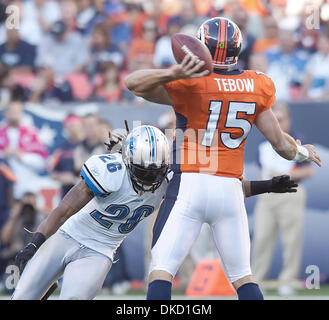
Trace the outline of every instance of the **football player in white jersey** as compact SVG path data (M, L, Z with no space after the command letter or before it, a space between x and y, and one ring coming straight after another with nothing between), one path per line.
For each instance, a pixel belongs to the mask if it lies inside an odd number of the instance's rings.
M160 130L151 126L142 126L134 129L125 140L122 155L119 153L96 155L88 159L81 170L81 181L68 192L59 205L39 226L31 242L16 256L16 263L23 272L13 295L11 299L40 299L46 295L48 290L57 279L63 275L60 299L93 299L102 286L105 278L111 267L114 253L129 232L133 230L141 220L156 211L166 192L169 157L169 147L167 139ZM296 184L286 176L280 176L267 181L242 181L246 196L269 192L295 192Z
M120 153L96 155L88 159L81 170L82 180L68 192L60 204L39 226L30 244L17 255L16 262L22 270L27 260L31 259L27 264L14 292L12 299L41 299L52 284L59 276L64 275L59 299L93 299L102 286L105 278L111 267L114 253L129 232L133 230L141 220L154 212L158 207L166 191L167 184L166 179L169 162L169 146L167 138L159 129L151 126L142 126L134 129L128 136L125 142L122 156Z

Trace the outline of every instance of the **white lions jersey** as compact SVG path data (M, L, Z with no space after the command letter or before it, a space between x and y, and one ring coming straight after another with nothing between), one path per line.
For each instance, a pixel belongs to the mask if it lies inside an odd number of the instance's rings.
M115 251L124 239L137 225L140 221L157 210L165 194L168 184L166 179L154 193L150 192L137 193L134 189L128 172L122 158L120 153L110 154L94 155L86 161L81 171L81 176L94 194L94 198L78 212L67 220L61 228L73 238L83 245L101 253L113 260L113 256Z

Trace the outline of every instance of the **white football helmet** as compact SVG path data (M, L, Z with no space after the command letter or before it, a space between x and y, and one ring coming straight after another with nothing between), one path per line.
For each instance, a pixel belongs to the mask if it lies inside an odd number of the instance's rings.
M168 172L169 164L170 150L168 141L165 135L160 130L155 127L147 125L143 125L135 128L131 132L126 138L122 153L124 162L130 174L134 187L140 191L150 191L154 192L161 184L166 177Z

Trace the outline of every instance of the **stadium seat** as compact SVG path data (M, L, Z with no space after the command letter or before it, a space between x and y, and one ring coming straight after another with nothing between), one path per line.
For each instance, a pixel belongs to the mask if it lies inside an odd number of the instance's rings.
M86 75L82 73L71 73L66 76L66 79L69 83L72 89L73 95L74 98L83 101L87 100L90 96L92 92L92 87L89 82L88 79L87 75Z

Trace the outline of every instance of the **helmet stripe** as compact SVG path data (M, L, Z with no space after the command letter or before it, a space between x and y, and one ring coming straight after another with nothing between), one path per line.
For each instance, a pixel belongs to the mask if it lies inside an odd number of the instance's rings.
M152 134L153 141L154 155L154 159L156 159L157 152L157 148L156 135L154 131L153 127L150 127Z
M224 19L225 28L224 26L224 39L225 39L223 51L223 55L221 61L221 63L225 64L226 59L227 47L227 35L228 37L227 33L228 29L227 23Z
M219 47L220 47L216 61L216 63L222 63L223 56L225 43L225 31L226 21L224 19L220 19L220 35L219 39L220 43L218 43ZM224 40L224 44L223 42Z
M148 132L150 136L151 152L151 159L152 157L151 161L154 161L155 159L155 138L150 127L146 127Z
M218 34L217 38L216 51L214 56L214 60L217 64L217 62L219 47L220 36L221 24L219 24L218 27Z

